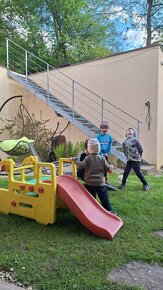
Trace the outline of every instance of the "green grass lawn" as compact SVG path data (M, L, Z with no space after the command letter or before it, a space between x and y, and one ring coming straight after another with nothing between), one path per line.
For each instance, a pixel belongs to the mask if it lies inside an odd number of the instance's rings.
M13 268L18 281L35 289L40 290L60 290L64 289L97 290L123 290L140 289L139 287L133 286L121 285L109 282L107 278L108 273L113 269L117 268L132 260L142 261L161 265L163 256L163 244L162 239L154 235L155 231L163 229L163 193L163 176L146 176L151 188L147 193L142 191L142 185L135 175L130 175L125 191L110 191L109 195L113 208L124 221L124 225L112 241L101 238L90 233L76 218L69 210L58 210L56 224L45 226L38 224L33 220L13 215L7 215L0 214L0 270ZM111 183L117 186L118 175L114 173L109 176ZM7 181L0 178L0 186L6 186Z

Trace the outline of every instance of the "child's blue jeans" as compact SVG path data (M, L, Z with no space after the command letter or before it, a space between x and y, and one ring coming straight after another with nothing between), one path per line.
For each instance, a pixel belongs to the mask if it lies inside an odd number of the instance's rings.
M92 186L85 184L86 189L89 191L92 196L96 199L96 195L97 193L103 207L108 211L112 211L112 210L108 194L107 188L104 184L104 186Z

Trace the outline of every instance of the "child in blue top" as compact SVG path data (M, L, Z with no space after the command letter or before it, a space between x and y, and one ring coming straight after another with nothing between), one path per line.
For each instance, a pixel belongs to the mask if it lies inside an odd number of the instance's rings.
M100 132L96 137L100 143L100 155L104 156L106 159L107 160L109 154L110 154L112 147L112 139L111 135L107 133L109 129L109 123L106 121L102 121L100 125ZM105 175L106 181L107 183L107 175Z
M110 152L112 148L112 139L111 135L107 133L109 128L109 123L106 121L102 121L100 125L100 132L97 136L96 138L99 140L100 144L100 155L105 156L107 158L110 153Z

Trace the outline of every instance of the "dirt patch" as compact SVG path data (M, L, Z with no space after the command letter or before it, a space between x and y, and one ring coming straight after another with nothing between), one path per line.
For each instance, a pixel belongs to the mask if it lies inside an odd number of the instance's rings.
M158 265L157 264L153 265L146 263L134 261L131 262L125 265L120 268L109 273L108 278L109 281L116 282L123 284L132 285L136 285L142 287L142 289L154 290L163 290L163 268Z

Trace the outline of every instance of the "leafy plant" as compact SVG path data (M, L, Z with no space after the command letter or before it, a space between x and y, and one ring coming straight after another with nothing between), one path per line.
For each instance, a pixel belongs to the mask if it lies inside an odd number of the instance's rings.
M57 146L54 150L55 155L57 162L60 158L64 157L65 153L65 145L63 144L61 144Z
M18 139L23 136L27 137L34 140L34 145L36 150L42 161L47 161L47 157L51 147L51 140L53 133L53 132L46 127L46 126L49 121L50 120L36 120L34 114L32 114L29 118L28 114L27 116L22 116L22 115L18 113L19 114L12 119L8 119L4 120L5 124L0 133L3 133L5 130L9 132L11 139Z
M81 142L78 144L80 151L84 151L85 147L85 142L83 142L85 141Z
M7 159L11 159L15 162L17 162L19 159L19 157L15 156L9 156L11 155L7 156ZM23 157L24 159L24 156Z
M71 141L67 143L66 146L66 151L65 153L66 157L73 157L77 155L81 150L81 147L78 142L74 145Z

